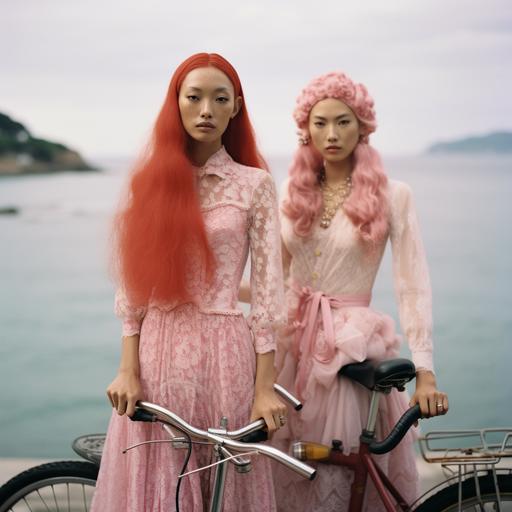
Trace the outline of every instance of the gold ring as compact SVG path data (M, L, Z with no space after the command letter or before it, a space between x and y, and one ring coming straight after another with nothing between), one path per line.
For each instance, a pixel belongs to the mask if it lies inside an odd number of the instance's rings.
M443 404L442 402L438 402L437 404L437 408L444 408Z

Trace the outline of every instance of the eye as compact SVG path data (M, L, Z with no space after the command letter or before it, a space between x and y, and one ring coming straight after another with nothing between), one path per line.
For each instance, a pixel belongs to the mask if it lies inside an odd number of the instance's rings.
M187 95L187 99L194 102L199 100L199 97L196 95Z
M217 102L222 103L227 103L229 100L229 98L225 97L218 97L216 100Z
M345 119L341 120L339 124L343 125L341 126L345 126L349 124L350 124L350 120L348 119Z
M314 125L317 127L323 127L324 125L325 124L321 121L318 121L314 122Z

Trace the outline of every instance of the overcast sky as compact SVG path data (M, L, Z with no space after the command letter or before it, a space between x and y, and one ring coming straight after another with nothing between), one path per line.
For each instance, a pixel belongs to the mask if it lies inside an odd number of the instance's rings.
M432 142L499 129L512 129L512 65L512 9L510 0L351 0L274 0L244 1L99 0L0 0L0 110L23 122L35 135L60 141L80 150L87 158L135 155L145 140L161 104L172 72L184 58L198 51L218 52L231 61L241 76L248 105L262 148L267 155L289 154L297 144L291 114L298 91L314 76L333 70L342 70L366 85L375 99L379 128L372 141L384 154L401 154L419 152Z

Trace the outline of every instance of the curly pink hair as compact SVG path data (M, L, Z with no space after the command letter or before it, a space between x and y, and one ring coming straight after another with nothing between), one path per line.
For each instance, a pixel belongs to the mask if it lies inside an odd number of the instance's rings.
M298 97L294 115L302 140L308 137L308 123L310 112L314 105L323 99L332 98L341 100L352 110L358 119L361 129L360 139L354 151L354 167L352 173L352 191L343 208L364 241L375 242L383 238L388 232L388 207L386 194L387 180L378 152L369 145L369 135L376 130L377 126L373 100L363 84L356 84L346 74L339 72L332 72L313 79ZM321 212L323 202L318 180L324 163L320 154L311 144L301 144L295 154L289 172L288 199L284 202L283 211L293 222L296 234L304 237L309 235L313 224Z

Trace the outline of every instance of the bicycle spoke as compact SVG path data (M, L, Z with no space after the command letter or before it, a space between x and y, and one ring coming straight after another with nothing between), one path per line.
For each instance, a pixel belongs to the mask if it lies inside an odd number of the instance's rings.
M51 511L43 497L41 495L39 490L37 489L36 491L39 497L46 508L47 511L50 512L52 512Z
M23 500L27 506L27 508L28 508L30 512L34 512L30 506L30 505L26 499L27 498L23 497Z
M51 486L53 496L57 510L57 512L60 512L60 509L58 504L57 499L55 492L54 485Z
M88 510L86 496L85 487L82 483L82 489L84 504L84 508L85 512L89 511Z

